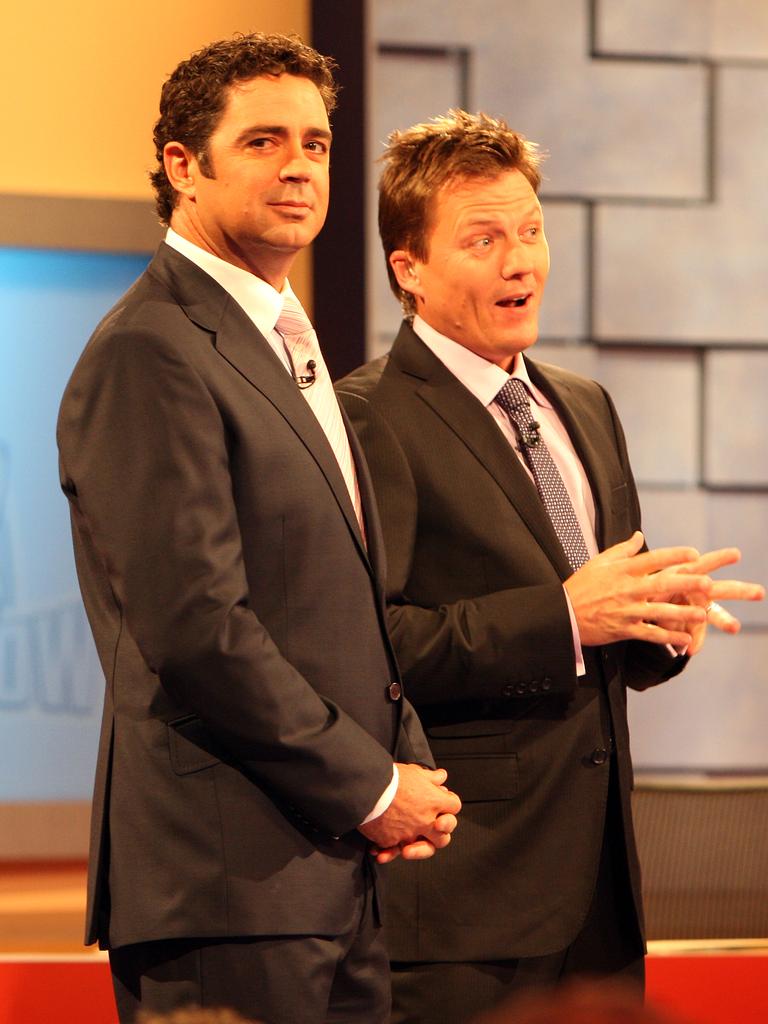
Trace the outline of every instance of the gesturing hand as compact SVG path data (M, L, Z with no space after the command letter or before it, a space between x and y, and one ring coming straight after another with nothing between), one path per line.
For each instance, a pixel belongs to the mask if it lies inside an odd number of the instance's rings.
M629 539L613 546L588 561L564 583L577 621L581 643L588 647L626 639L634 639L686 647L692 642L692 629L706 621L706 607L714 584L706 573L692 569L700 557L697 549L685 546L655 549L642 553L643 535L637 530ZM690 601L686 604L679 603L681 597Z
M698 653L703 646L706 636L707 624L723 632L734 634L739 633L741 626L740 621L717 602L724 600L736 600L759 601L765 598L765 589L760 584L738 580L713 580L708 599L703 602L707 615L703 622L695 624L691 630L692 639L687 652L692 655ZM739 549L734 547L714 550L701 555L693 561L675 568L678 572L691 574L710 573L727 565L735 564L742 557ZM694 593L687 595L676 595L672 598L682 605L694 599L701 605L703 600Z

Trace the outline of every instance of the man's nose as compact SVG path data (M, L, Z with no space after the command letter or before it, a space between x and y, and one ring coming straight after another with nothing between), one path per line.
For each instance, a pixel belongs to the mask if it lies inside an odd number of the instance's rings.
M307 181L311 177L312 171L312 164L303 145L296 145L289 148L286 154L286 158L280 170L280 179L284 181Z
M520 239L516 238L507 243L502 264L501 272L503 279L512 279L525 276L533 271L533 257L529 246L524 243Z

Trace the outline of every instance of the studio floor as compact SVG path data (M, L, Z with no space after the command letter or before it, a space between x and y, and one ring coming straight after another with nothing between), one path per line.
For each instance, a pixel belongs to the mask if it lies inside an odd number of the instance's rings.
M0 1024L116 1024L106 955L81 945L85 897L86 871L83 861L0 863ZM727 941L707 942L651 942L648 961L648 1000L677 1012L687 1024L766 1024L768 1020L768 941Z

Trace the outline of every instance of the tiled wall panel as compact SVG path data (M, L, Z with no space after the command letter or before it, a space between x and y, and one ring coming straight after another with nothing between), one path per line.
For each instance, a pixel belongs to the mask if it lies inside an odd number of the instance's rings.
M600 361L599 378L609 391L619 411L629 445L634 473L638 483L694 484L698 479L699 427L699 361L695 353L668 351L651 352L622 349L603 351Z
M768 138L765 116L768 105L768 62L765 68L726 68L716 72L713 114L715 129L713 176L714 201L694 206L648 205L599 205L596 216L595 245L595 335L602 339L664 342L768 344L768 290L765 286L768 264L765 172L768 165ZM664 165L668 156L660 151L654 158Z
M598 52L646 55L659 55L690 57L707 53L710 45L711 21L711 0L645 0L639 5L636 0L611 0L607 3L597 0L597 10L595 40Z
M768 487L768 348L762 351L707 352L705 364L705 482L713 486Z
M709 534L709 497L699 487L657 488L639 485L638 489L641 503L643 529L647 543L652 547L665 547L681 545L691 545L702 551L711 549Z
M765 684L765 666L768 661L768 634L764 632L744 633L736 639L718 635L710 638L703 652L695 657L681 675L651 690L630 695L633 755L636 764L665 768L700 770L760 770L766 767L765 723L768 719L768 688Z
M741 550L742 560L738 567L722 572L722 576L736 576L768 583L768 545L766 541L767 515L767 504L765 496L760 494L722 492L708 495L706 503L707 513L707 548L714 549L736 545ZM745 626L760 626L768 629L768 603L761 602L741 605L739 616ZM756 667L758 676L765 684L768 669L764 663Z
M369 320L374 326L368 345L369 355L373 357L387 350L401 320L400 308L389 287L384 256L378 240L377 215L377 182L381 166L375 162L383 151L389 133L396 128L404 128L462 104L462 70L459 57L454 53L441 53L438 49L430 53L413 54L407 42L400 42L401 52L392 51L378 54L373 63L372 78L372 94L376 99L369 117L368 147L373 165L369 182L368 239Z
M642 0L597 0L596 39L597 51L641 55L661 55L685 57L709 57L721 60L768 60L768 6L760 0Z
M560 339L583 339L586 335L588 311L588 291L587 287L590 256L588 246L588 210L580 203L551 201L546 204L545 229L550 249L551 268L546 290L546 298L542 310L540 325L542 336Z
M600 349L596 346L577 343L573 344L541 340L536 343L531 353L536 359L547 363L551 363L580 374L591 379L600 379Z

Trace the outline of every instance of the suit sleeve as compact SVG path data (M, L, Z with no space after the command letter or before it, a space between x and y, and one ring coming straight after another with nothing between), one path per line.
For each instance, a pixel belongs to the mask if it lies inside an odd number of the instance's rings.
M420 511L418 483L408 457L391 425L366 398L341 386L339 395L362 443L372 475L381 519L387 556L387 596L390 631L409 695L416 705L483 700L509 701L539 694L569 694L577 684L571 625L561 582L513 588L428 607L409 598L409 583L415 556ZM450 550L443 556L450 561Z
M68 388L59 423L62 481L72 505L76 528L88 532L104 566L125 626L149 667L178 704L195 712L232 758L310 821L336 836L353 829L368 813L391 779L392 756L334 703L323 699L284 657L250 606L236 503L228 462L227 426L209 388L195 367L156 331L122 328L84 359Z

